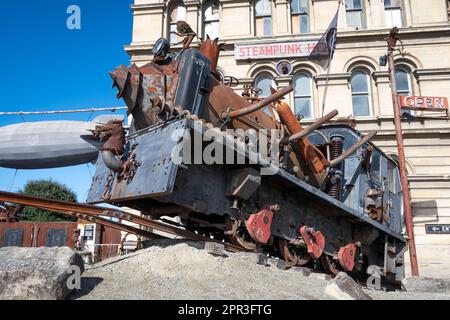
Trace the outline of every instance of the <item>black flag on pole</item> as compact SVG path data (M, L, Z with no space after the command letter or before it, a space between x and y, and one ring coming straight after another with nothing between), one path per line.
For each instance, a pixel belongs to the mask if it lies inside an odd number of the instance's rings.
M336 44L337 29L337 25L339 12L339 7L336 13L328 28L324 34L318 42L312 51L309 57L312 60L316 61L324 70L328 69L329 65L334 53Z

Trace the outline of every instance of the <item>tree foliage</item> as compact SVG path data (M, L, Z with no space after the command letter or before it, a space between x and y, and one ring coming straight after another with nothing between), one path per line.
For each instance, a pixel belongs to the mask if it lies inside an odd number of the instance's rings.
M66 186L52 180L32 180L27 183L19 193L43 198L57 200L72 202L77 202L77 197L75 193ZM25 207L21 214L21 221L44 222L57 222L76 221L76 219L70 217L44 210L32 207Z

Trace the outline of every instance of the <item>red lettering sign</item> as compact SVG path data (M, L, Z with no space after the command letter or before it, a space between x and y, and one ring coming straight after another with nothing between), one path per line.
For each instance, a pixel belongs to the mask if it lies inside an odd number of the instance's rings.
M400 100L401 108L405 109L414 110L435 110L444 111L448 110L448 99L444 97L436 97L414 96L400 96Z
M270 43L261 43L248 45L242 44L236 44L235 49L235 59L239 60L256 59L278 58L295 57L302 57L309 56L311 52L317 44L317 41L298 41L296 42Z

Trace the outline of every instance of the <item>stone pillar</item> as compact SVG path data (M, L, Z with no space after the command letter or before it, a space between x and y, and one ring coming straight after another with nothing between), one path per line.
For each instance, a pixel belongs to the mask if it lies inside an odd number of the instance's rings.
M164 3L151 3L147 4L140 4L132 5L131 8L133 12L133 27L132 42L133 44L146 43L153 43L159 38L166 35L165 32L167 28L165 26L167 21L164 18L164 12L166 7Z
M393 115L392 96L390 85L389 76L389 71L374 71L372 75L375 82L377 88L378 110L374 109L374 115L383 115L381 116L389 115Z
M202 9L201 4L202 4L200 0L185 0L184 4L186 8L186 21L190 26L198 35L202 35L202 29L201 31L202 25L201 21L202 17Z
M352 106L351 91L349 81L351 74L349 73L337 73L333 74L330 74L328 84L328 89L324 114L330 113L334 109L339 110L339 117L347 117L353 113ZM315 113L318 117L322 117L322 106L326 82L326 74L322 74L314 77L314 79L317 85L319 98L316 107Z
M289 0L274 0L275 8L273 15L273 29L274 35L285 35L291 33L291 20L289 8Z
M220 31L222 40L232 39L236 37L250 37L254 36L254 24L253 1L227 0L221 0L220 2L222 6L222 13L220 19Z

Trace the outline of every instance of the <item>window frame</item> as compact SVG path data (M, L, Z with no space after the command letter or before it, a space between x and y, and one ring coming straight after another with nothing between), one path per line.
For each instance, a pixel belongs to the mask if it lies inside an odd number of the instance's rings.
M211 37L210 35L210 39L214 40L214 39L219 37L220 35L220 2L217 0L208 0L203 4L202 11L202 33L204 38L208 37L207 36L206 29L207 25L214 24L212 23L217 23L218 25L218 33L216 37ZM208 19L206 16L206 10L208 9L208 5L213 5L211 6L217 5L217 10L218 10L216 19Z
M273 16L272 18L273 12L273 0L257 0L253 1L254 5L253 6L254 14L255 36L273 36ZM270 4L269 9L270 7L270 13L257 13L256 4L261 1L266 1ZM266 21L269 20L270 22L270 34L266 34L265 31L265 21ZM261 20L262 24L262 28L261 32L258 32L258 25L257 20Z
M387 27L391 28L395 26L399 27L403 27L404 23L404 19L403 14L404 10L403 9L403 0L399 0L400 5L398 6L396 6L392 5L392 0L383 0L383 5L385 13L385 15L386 27ZM400 20L400 25L396 25L393 23L392 24L392 25L388 23L387 14L389 12L391 12L395 10L399 10L400 12L400 16L401 22ZM391 3L390 4L387 8L385 1L389 1ZM390 19L392 23L392 19Z
M397 95L401 96L399 95L407 92L404 90L399 90L398 86L397 77L397 71L401 71L405 72L407 76L408 88L408 95L414 95L414 89L412 85L412 73L409 69L402 66L396 66L395 69L395 79L396 81Z
M174 1L174 2L170 4L168 12L168 38L171 45L176 44L180 42L181 40L177 35L170 33L173 31L177 31L171 29L175 26L176 28L176 23L181 20L184 20L186 16L186 7L183 1ZM177 12L177 19L176 21L172 21L172 14L174 10L178 9L183 7L184 11L184 17L181 19L179 16L179 12ZM176 36L176 42L174 39Z
M348 6L347 4L349 0L345 0L346 20L347 26L350 27L355 28L355 30L363 30L367 29L366 23L365 12L365 0L360 0L361 4L361 7L359 8L348 8ZM349 24L348 19L348 13L350 12L360 12L360 22L361 28L357 28L356 26L352 25ZM353 0L351 0L352 2L353 5Z
M354 70L353 68L350 78L350 85L352 101L352 113L354 117L369 117L373 115L372 91L372 86L370 73L368 70L360 68L355 68ZM353 102L353 97L355 96L365 96L367 97L368 105L368 114L364 115L355 115L355 106ZM365 77L367 87L367 91L366 92L360 91L354 92L353 87L352 81L356 74L363 74Z
M254 78L254 86L255 88L259 88L258 86L258 82L261 81L262 78L271 78L272 84L272 86L276 88L277 86L276 80L274 75L271 73L267 71L260 71ZM262 110L267 114L272 117L272 113L269 109L269 107L264 107ZM260 95L257 97L261 98L264 98L270 96L270 92L268 95Z
M294 34L305 34L310 33L310 15L309 17L310 9L310 5L309 0L303 0L306 1L306 11L303 11L293 12L293 9L292 2L296 1L300 4L298 6L300 9L300 5L302 0L290 0L289 2L291 18L292 32ZM302 24L301 21L302 17L306 17L307 21L307 27L306 25L307 30L303 32L301 26L302 28ZM298 17L298 25L296 30L294 30L294 17Z
M293 97L294 101L293 100L294 112L297 116L298 115L296 105L296 99L299 98L308 98L310 102L310 117L304 117L304 119L314 119L315 117L314 109L313 90L313 79L312 75L307 72L303 71L297 71L292 78L292 82L294 85ZM308 78L310 84L309 95L299 94L298 95L295 89L296 87L295 83L296 79L297 78L302 76Z

